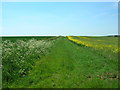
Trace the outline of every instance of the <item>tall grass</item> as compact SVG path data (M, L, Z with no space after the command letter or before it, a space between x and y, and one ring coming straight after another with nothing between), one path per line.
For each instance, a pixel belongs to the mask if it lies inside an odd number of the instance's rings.
M21 77L25 77L29 72L32 68L32 65L33 67L35 61L40 59L43 55L44 56L49 53L51 48L55 42L55 39L51 40L41 40L31 39L27 41L19 40L15 41L17 42L13 42L9 40L2 41L2 56L3 72L3 84L8 84L16 80Z

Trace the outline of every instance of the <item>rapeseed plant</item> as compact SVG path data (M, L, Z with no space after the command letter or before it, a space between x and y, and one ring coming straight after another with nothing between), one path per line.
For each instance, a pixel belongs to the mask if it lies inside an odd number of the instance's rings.
M120 52L120 47L119 49L117 45L106 45L102 44L104 45L100 44L95 44L91 42L91 43L87 41L84 40L84 41L77 39L76 39L71 36L67 36L68 39L78 44L81 44L88 47L92 47L98 49L106 49L106 48L110 50L114 53L116 53ZM81 38L88 39L88 37L78 37ZM101 41L100 39L99 41ZM96 41L97 43L97 40Z

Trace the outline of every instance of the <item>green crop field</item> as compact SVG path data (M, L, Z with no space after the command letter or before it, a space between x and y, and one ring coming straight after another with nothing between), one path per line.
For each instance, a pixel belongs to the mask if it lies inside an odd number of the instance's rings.
M9 40L13 42L18 41L16 40L21 40L26 41L32 39L40 40L41 39L46 39L54 37L55 36L15 36L11 37L9 36L5 36L1 39L4 40L2 41Z
M50 37L11 37L13 38L7 37L3 37L2 43L0 44L2 47L2 84L3 88L118 88L119 73L118 70L118 52L120 52L120 50L118 47L118 37L93 37L71 36L63 37L61 36L55 37Z

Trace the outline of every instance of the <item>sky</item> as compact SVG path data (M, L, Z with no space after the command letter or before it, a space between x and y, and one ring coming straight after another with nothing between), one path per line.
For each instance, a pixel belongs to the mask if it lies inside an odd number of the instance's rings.
M52 36L65 35L71 35L88 36L107 35L119 34L118 33L118 10L117 1L116 3L114 2L3 2L2 5L2 27L3 29L1 34L4 35L47 35Z

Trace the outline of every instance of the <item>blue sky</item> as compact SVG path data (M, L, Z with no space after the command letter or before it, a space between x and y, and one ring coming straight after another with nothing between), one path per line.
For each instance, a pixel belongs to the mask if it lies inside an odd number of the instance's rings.
M113 2L4 2L2 5L2 21L3 26L2 35L81 35L79 36L85 35L89 36L96 35L105 35L118 34L118 12L117 3Z

